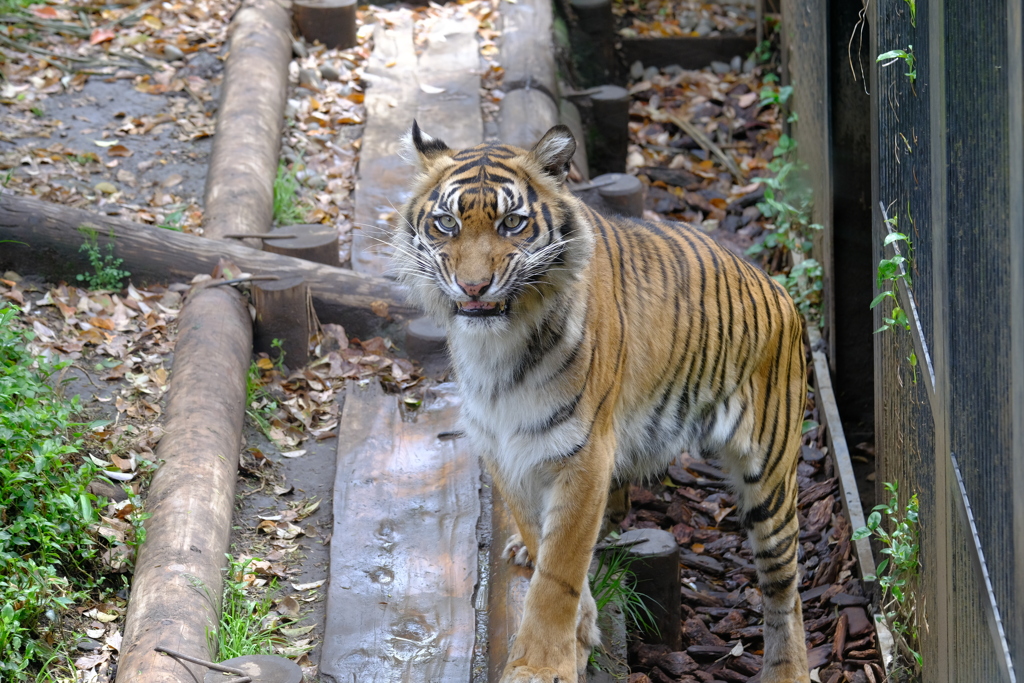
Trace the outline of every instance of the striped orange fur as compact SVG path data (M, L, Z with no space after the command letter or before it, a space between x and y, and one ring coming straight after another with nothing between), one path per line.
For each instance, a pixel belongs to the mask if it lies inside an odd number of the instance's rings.
M507 551L535 567L521 623L501 683L574 683L599 635L587 574L610 488L616 482L659 473L683 450L719 458L733 485L753 547L763 601L765 642L764 683L809 681L797 575L796 469L806 388L801 318L785 289L690 226L601 216L577 200L563 185L576 143L567 127L555 126L529 151L505 145L483 145L458 152L422 133L414 123L408 147L420 171L394 238L397 270L414 299L447 328L451 356L463 398L462 420L466 436L480 452L520 530Z

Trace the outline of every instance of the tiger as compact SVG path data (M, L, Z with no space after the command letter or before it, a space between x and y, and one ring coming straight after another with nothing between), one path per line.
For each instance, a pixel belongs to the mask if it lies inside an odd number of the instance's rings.
M566 126L553 126L530 150L492 142L457 151L422 131L415 120L402 148L416 170L409 199L392 234L394 271L412 299L446 330L452 368L461 396L461 430L483 461L519 530L505 550L510 559L533 567L520 627L510 647L500 683L576 683L601 635L587 577L610 489L619 483L660 472L684 451L718 456L732 486L754 554L764 622L763 683L809 682L798 575L797 465L807 391L802 318L784 287L688 224L601 215L574 196L566 180L577 142Z

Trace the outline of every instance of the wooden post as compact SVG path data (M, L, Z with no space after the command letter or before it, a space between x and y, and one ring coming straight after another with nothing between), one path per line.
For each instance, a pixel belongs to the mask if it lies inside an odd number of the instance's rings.
M309 42L318 41L330 49L347 49L357 44L356 16L356 0L295 0L293 4L293 14L295 24L302 36Z
M617 81L617 56L615 50L615 32L611 0L570 0L570 4L577 17L576 29L580 35L572 44L577 57L576 62L584 87Z
M333 225L319 224L303 224L277 228L264 237L264 251L302 259L340 268L338 232Z
M301 276L294 276L274 281L262 281L253 283L252 291L254 304L256 310L254 351L265 352L275 361L282 352L286 363L291 370L303 367L310 360L309 347L310 338L316 326L309 287ZM279 349L275 347L275 340L279 341Z
M644 603L653 615L658 632L644 633L644 642L663 644L675 651L680 650L682 642L681 629L681 592L679 562L680 554L678 545L672 533L659 529L635 529L623 533L620 538L619 545L636 543L629 548L630 555L636 558L630 567L635 576L637 592L644 596Z
M406 343L405 348L410 357L419 361L428 375L436 377L443 375L450 365L447 347L447 339L445 330L439 327L429 317L420 317L409 322L406 331Z
M147 500L147 511L153 514L146 524L147 537L140 550L134 575L117 678L118 683L192 683L203 676L202 667L184 664L153 649L160 644L203 659L211 659L206 631L216 631L219 622L222 575L229 539L246 391L246 373L250 363L252 331L249 315L240 295L229 287L210 287L190 296L180 317L166 416L166 432L157 449L157 459L163 463L154 476Z
M573 164L584 181L590 177L586 146L586 136L580 112L577 106L568 99L562 98L559 105L559 121L570 128L577 144L572 160Z
M0 239L9 241L0 245L0 268L32 269L51 278L73 281L75 275L89 265L79 249L85 238L78 228L85 227L95 230L101 248L114 243L116 256L124 260L122 266L129 271L135 284L188 280L197 274L208 274L223 257L233 262L246 273L284 276L301 275L310 286L317 313L322 321L342 324L350 334L365 338L383 334L394 335L403 321L422 315L420 310L406 303L404 293L396 283L377 277L261 251L237 244L209 240L196 236L133 223L125 220L53 204L31 198L0 193Z
M622 173L609 173L594 178L575 192L586 203L595 209L607 215L621 215L633 217L642 217L644 209L644 185L637 177Z
M280 138L288 81L288 68L292 52L289 11L275 0L248 0L235 15L231 27L231 39L205 190L204 235L218 240L226 233L266 233L271 227L273 207L273 183L277 172Z
M628 141L629 95L627 89L613 85L605 85L596 88L594 93L590 95L594 125L596 129L592 148L587 152L592 170L596 174L624 172Z

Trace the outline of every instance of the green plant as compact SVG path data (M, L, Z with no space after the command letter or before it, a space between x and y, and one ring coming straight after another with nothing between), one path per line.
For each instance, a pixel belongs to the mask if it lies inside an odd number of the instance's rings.
M590 589L600 614L609 605L616 605L627 618L633 627L642 631L651 632L658 632L656 620L644 600L645 596L635 590L635 576L630 567L639 558L631 553L628 547L614 545L597 552L597 567L593 575L589 576Z
M770 40L764 39L756 46L751 56L755 59L757 63L762 64L769 62L771 59L774 51Z
M769 86L763 86L760 92L760 97L759 106L776 105L780 106L786 103L792 94L793 90L793 86L782 86L776 89Z
M883 316L883 325L874 332L877 333L899 327L909 331L910 325L906 312L899 304L899 298L897 292L897 284L902 279L908 286L911 284L909 274L904 266L909 260L894 247L895 254L890 258L880 260L877 269L877 287L883 291L872 300L870 306L872 310L887 299L892 299L894 303L893 309L888 316ZM883 248L902 241L911 246L910 238L904 233L892 231L883 239ZM895 229L897 218L893 217L885 221Z
M273 339L270 346L277 351L277 358L275 362L267 358L261 358L255 362L251 363L247 376L246 389L247 387L246 413L252 419L267 438L273 441L271 434L272 423L280 406L276 398L265 388L262 374L262 370L276 370L279 374L284 372L284 356L283 341L279 339Z
M284 225L300 223L305 219L305 211L298 199L298 182L294 173L282 162L278 167L276 176L273 185L273 220L276 225Z
M916 0L904 0L908 7L910 12L911 25L916 28Z
M820 263L814 259L806 258L800 260L790 269L789 273L784 273L773 276L775 280L784 286L790 294L802 315L809 318L814 315L822 300L823 278L823 269Z
M281 625L269 617L274 602L267 594L252 598L250 592L254 591L245 578L254 559L237 560L229 554L220 624L215 636L208 631L207 636L210 641L211 650L216 652L221 660L247 655L273 654L273 640ZM276 579L269 584L269 590L275 590L277 586Z
M80 282L85 283L89 289L100 290L120 290L122 286L122 281L130 276L129 272L119 268L124 259L114 257L113 231L109 235L110 241L107 245L107 255L103 255L97 241L97 231L83 227L79 231L85 236L85 241L78 251L86 253L93 269L92 273L77 274L76 279Z
M182 228L181 226L184 216L184 209L179 208L166 216L162 222L158 224L158 227L169 230L181 232Z
M94 564L98 548L89 528L97 520L94 497L85 488L98 470L93 464L76 457L83 447L84 434L94 426L73 420L79 408L77 397L69 401L58 396L47 380L64 366L32 354L26 346L33 336L16 325L16 308L0 304L0 607L0 680L28 681L28 671L46 661L51 648L43 637L62 611L84 597L84 591L95 583Z
M769 176L753 179L765 186L764 199L757 204L762 216L771 220L764 238L750 247L746 253L752 256L790 253L794 255L793 264L788 271L775 275L775 279L787 288L800 310L810 320L817 320L822 294L823 269L816 260L803 257L811 251L814 232L823 229L820 225L811 222L812 197L810 188L800 177L800 173L806 169L806 165L790 158L797 147L796 140L783 134L773 152L773 160L768 164Z
M900 651L913 673L919 674L923 663L918 644L918 608L916 596L920 574L919 551L919 503L917 494L912 495L904 507L899 505L898 482L887 482L883 485L890 496L889 502L875 506L864 527L857 529L852 536L852 540L860 540L874 535L882 545L881 554L888 556L877 565L877 576L864 576L865 581L878 581L881 590L880 607L881 613L875 617L883 621L892 633ZM883 516L889 520L889 532L882 526Z
M886 60L891 60L881 65L884 67L888 66L900 60L903 60L908 70L905 75L908 76L912 84L916 81L917 74L915 57L913 51L913 46L909 45L906 51L899 49L891 50L879 55L876 59L876 63Z

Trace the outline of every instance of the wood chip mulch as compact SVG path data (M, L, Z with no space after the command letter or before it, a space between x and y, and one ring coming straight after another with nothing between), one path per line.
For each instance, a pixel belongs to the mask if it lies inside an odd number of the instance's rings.
M646 644L634 637L629 648L630 683L759 682L763 650L761 603L749 541L740 526L735 497L727 487L723 473L711 463L683 454L670 468L663 482L630 488L632 508L620 528L659 528L672 532L681 547L683 651L673 652L665 645ZM819 429L815 427L805 434L798 470L799 496L801 596L812 678L822 683L857 682L881 683L885 678L864 587L858 577L850 540L852 529L843 512L834 465ZM818 421L813 392L808 398L805 419ZM735 655L737 643L742 643L742 654Z

